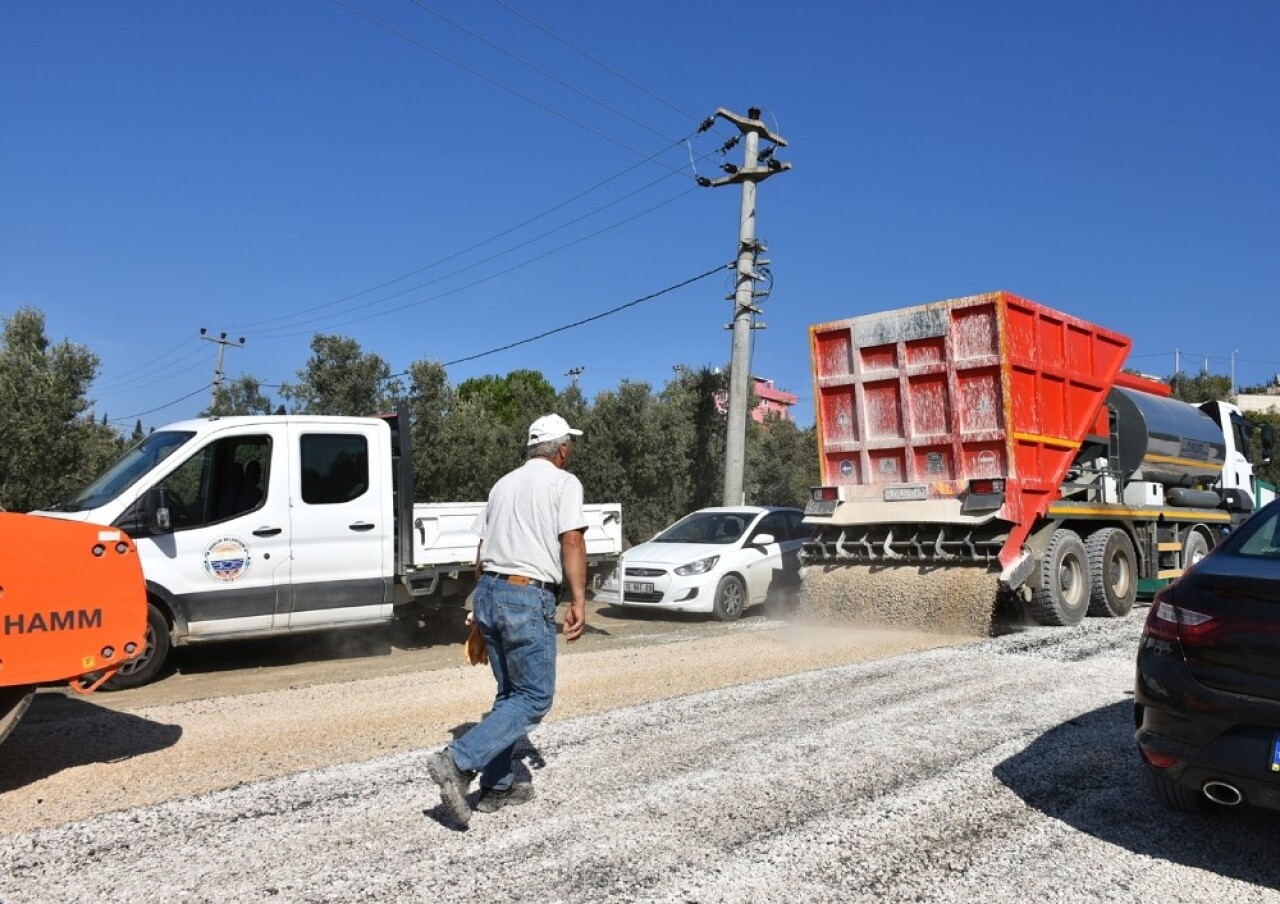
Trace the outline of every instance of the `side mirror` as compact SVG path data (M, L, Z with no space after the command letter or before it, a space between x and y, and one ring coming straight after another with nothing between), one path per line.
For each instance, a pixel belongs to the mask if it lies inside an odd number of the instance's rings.
M172 521L167 492L160 488L151 488L145 493L140 501L139 520L151 534L160 534L169 533L172 529Z
M1272 461L1274 448L1274 427L1270 424L1264 424L1261 428L1261 464L1267 464Z
M752 538L749 545L756 546L766 546L775 543L776 539L774 535L769 533L759 533Z

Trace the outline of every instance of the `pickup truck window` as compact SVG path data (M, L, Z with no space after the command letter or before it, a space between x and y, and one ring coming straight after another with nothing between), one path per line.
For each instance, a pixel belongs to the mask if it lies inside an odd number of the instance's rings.
M302 486L302 501L307 504L337 504L355 500L369 489L369 455L367 438L361 435L349 434L304 434L300 439L300 451Z
M189 431L161 431L152 433L128 451L100 476L66 502L53 506L50 510L65 511L81 511L99 508L117 497L147 474L196 434Z
M191 529L230 519L254 510L265 497L267 476L270 470L271 442L268 435L239 435L220 439L206 445L157 484L157 488L165 489L174 530Z

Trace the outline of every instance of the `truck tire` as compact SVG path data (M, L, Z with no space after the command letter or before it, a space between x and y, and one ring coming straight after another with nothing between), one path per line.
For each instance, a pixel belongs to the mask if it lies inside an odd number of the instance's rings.
M1032 617L1043 626L1070 626L1078 624L1088 611L1090 592L1089 563L1084 543L1075 531L1068 529L1057 529L1052 536L1040 562L1040 586L1033 591L1030 605Z
M714 598L713 613L719 621L733 621L740 617L747 607L747 595L745 585L740 577L731 574L722 578L717 587Z
M1122 617L1130 612L1136 599L1137 582L1136 555L1132 542L1124 530L1117 528L1104 528L1091 535L1085 544L1091 584L1088 612L1089 616Z
M111 691L130 689L142 686L154 679L164 665L171 648L171 643L169 627L165 617L154 604L148 602L146 639L143 653L120 668L113 677L103 684L103 689Z
M1187 536L1184 542L1182 560L1182 567L1184 571L1196 564L1208 554L1209 550L1208 542L1202 534L1193 530Z
M2 743L20 720L32 701L36 688L32 685L21 685L17 686L0 687L0 743Z

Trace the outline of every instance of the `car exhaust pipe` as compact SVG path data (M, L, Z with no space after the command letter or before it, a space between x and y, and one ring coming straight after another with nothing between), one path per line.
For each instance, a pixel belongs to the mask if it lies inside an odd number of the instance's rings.
M1205 783L1202 790L1206 797L1214 803L1226 806L1235 806L1242 802L1243 796L1239 789L1232 785L1225 782L1214 780Z

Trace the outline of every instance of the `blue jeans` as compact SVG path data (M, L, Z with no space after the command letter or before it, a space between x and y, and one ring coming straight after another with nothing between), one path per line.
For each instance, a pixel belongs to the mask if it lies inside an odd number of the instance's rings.
M551 592L532 586L517 586L483 574L473 597L473 613L485 637L491 667L497 684L493 709L472 729L451 744L449 749L459 769L481 773L480 786L504 791L513 784L512 757L514 747L551 709L555 688L556 642L556 598Z

